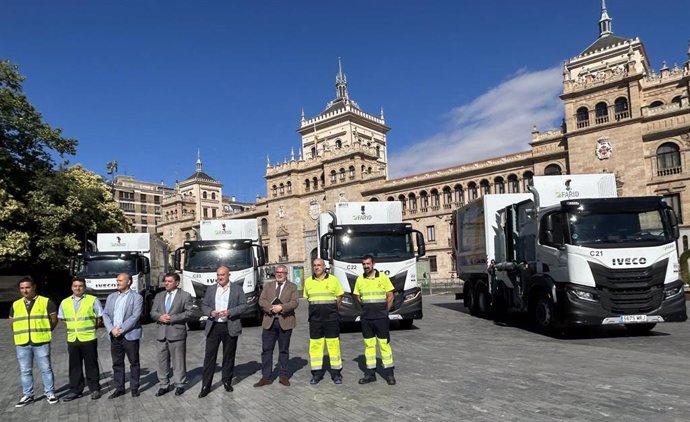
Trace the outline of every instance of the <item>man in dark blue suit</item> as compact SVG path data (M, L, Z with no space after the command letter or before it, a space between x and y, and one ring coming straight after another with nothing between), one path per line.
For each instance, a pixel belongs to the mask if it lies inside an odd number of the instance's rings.
M218 349L221 342L223 344L222 379L225 390L229 392L233 391L232 381L238 337L242 333L241 316L247 307L246 298L241 286L230 282L230 268L221 265L216 271L217 279L217 284L208 288L203 299L201 308L202 314L208 316L205 327L206 340L202 382L202 387L198 398L207 396L210 390L215 369Z

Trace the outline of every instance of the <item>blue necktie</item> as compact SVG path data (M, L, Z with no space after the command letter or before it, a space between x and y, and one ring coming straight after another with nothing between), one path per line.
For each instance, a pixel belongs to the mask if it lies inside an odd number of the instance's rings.
M166 297L165 307L166 313L167 315L170 311L172 299L172 293L168 292L170 293L167 293L167 299Z

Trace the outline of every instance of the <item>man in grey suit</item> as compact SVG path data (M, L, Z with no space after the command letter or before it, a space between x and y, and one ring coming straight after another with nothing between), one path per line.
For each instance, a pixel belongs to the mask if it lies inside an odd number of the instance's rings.
M247 308L246 298L241 286L230 282L230 269L225 266L219 266L216 272L217 284L208 287L202 302L202 315L208 316L205 327L206 340L202 382L202 387L198 398L207 396L210 390L215 369L218 349L221 342L223 343L222 378L225 390L229 392L233 391L232 380L238 337L242 333L241 315Z
M139 343L142 333L142 329L139 321L143 311L143 298L139 293L131 290L132 278L129 273L120 273L117 277L117 291L110 294L107 298L105 308L102 316L103 322L111 340L111 353L113 365L113 382L116 390L107 398L113 399L125 394L125 385L124 359L126 355L130 364L130 384L132 397L139 397L140 372L139 353Z
M159 389L155 396L159 397L167 393L170 389L170 381L171 359L173 373L172 382L175 387L175 396L183 395L186 378L186 339L187 335L186 322L194 316L195 310L192 298L189 293L179 289L180 277L178 273L169 273L164 276L164 284L165 290L160 292L155 296L150 314L152 320L157 323L156 338L158 342L158 369Z

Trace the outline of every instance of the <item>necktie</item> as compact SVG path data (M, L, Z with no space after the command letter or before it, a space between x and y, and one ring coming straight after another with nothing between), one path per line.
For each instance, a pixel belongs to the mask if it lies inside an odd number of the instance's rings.
M276 298L279 298L281 290L282 284L284 283L277 283L276 292Z
M169 292L168 291L166 300L165 305L166 314L170 312L171 305L172 299L172 293Z

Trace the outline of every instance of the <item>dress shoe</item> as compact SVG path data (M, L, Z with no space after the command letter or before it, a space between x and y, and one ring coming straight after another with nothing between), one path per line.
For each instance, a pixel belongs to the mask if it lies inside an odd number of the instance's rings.
M179 387L175 388L175 396L179 396L183 394L185 390L184 389L183 387Z
M158 388L160 389L156 392L155 396L158 397L165 395L168 391L169 393L169 388L167 387L163 388Z
M131 392L131 396L134 397L139 397L140 395L140 393L138 389L132 389Z
M290 386L290 382L288 377L284 376L280 376L279 379L279 383L285 386Z
M68 402L76 399L82 397L82 394L80 393L69 393L62 398L62 399L64 402Z
M268 379L262 377L258 382L253 385L255 387L261 387L272 384L272 381Z
M98 390L91 393L91 400L96 400L100 399L102 394L101 394L100 390Z
M110 399L114 399L121 396L125 394L125 391L123 390L116 390L107 398Z
M224 387L227 392L230 392L234 391L234 390L231 384L231 381L226 381L228 382L223 382Z
M206 397L209 393L210 392L210 388L206 387L202 387L202 388L198 396L198 398L202 398Z
M394 376L392 375L391 375L386 378L387 385L396 385L396 380Z
M377 381L375 376L366 376L358 380L359 385L360 384L366 384Z
M310 383L311 385L315 385L319 383L323 378L324 377L312 376Z

